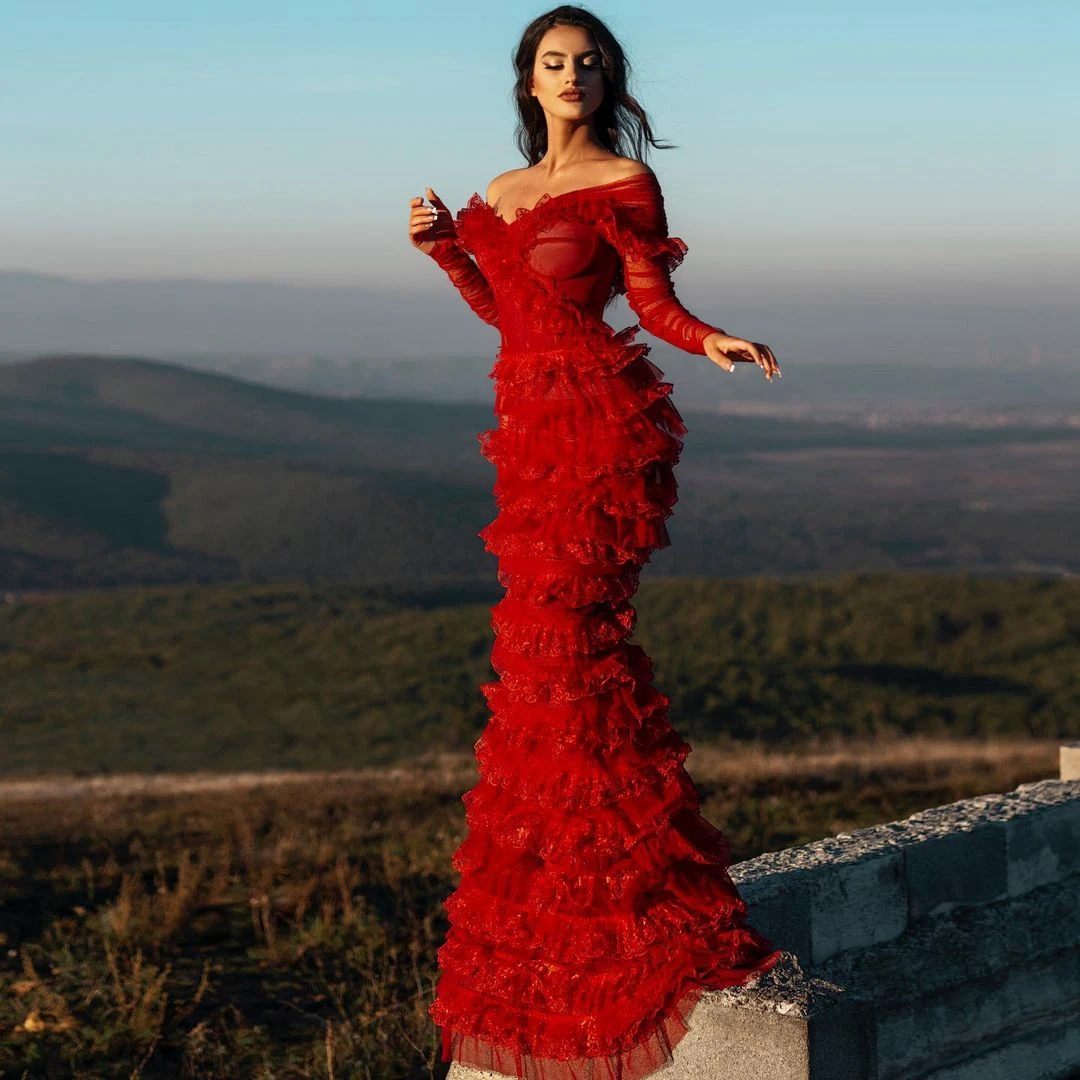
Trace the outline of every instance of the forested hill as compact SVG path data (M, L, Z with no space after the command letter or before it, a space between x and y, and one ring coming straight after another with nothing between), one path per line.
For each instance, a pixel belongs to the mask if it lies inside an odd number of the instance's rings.
M291 449L350 456L357 463L402 467L447 465L445 451L465 429L471 434L493 421L491 409L482 405L354 398L333 398L278 389L266 385L149 359L65 355L0 366L0 437L6 445L20 440L94 443L98 445L231 453L279 452Z
M320 397L143 358L64 355L0 365L0 590L67 589L193 581L341 578L363 582L468 580L483 588L494 580L495 563L475 534L494 517L494 466L480 455L476 434L497 424L491 404ZM1074 572L1080 429L1048 426L975 428L959 424L882 429L839 422L725 415L698 410L675 394L690 430L678 472L680 499L669 525L673 546L656 554L646 573L711 576L821 571L960 568L1012 573L1032 569Z
M123 589L0 606L0 672L4 687L5 746L0 776L17 774L338 768L401 764L421 754L456 753L471 748L489 716L478 684L492 677L489 608L498 591L475 603L462 590L329 584L273 584ZM634 602L639 616L634 636L654 660L656 685L672 697L672 723L692 743L746 740L789 747L821 741L913 735L955 737L1077 737L1080 698L1080 582L1034 578L1006 580L944 574L878 575L846 574L813 580L672 580L644 583Z

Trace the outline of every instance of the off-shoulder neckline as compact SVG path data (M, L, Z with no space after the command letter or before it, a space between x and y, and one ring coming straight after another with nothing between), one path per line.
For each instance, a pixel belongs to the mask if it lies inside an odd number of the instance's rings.
M582 187L555 194L542 193L532 207L518 207L514 221L509 221L501 216L478 192L474 192L469 202L476 202L488 211L493 218L509 228L536 211L539 207L567 197L585 194L648 178L655 181L655 174L650 170L643 170L609 182Z

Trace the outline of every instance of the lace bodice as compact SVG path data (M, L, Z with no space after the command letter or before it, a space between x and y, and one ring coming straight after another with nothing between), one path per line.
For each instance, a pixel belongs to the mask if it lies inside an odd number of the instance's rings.
M720 329L695 317L676 299L670 274L681 262L688 247L679 237L669 237L662 193L654 173L647 171L614 181L555 195L543 195L532 208L519 208L514 221L506 221L475 191L452 224L446 221L431 253L478 317L501 330L503 348L519 350L570 347L593 340L608 344L615 335L602 313L615 296L624 294L642 329L685 351L704 356L703 339Z

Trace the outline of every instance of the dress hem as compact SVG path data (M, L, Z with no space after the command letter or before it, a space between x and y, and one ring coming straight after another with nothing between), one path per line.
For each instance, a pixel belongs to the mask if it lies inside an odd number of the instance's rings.
M592 1057L580 1056L567 1059L534 1056L510 1045L501 1045L449 1027L442 1027L442 1061L519 1080L641 1080L671 1063L675 1049L690 1030L692 1014L704 993L748 985L774 967L785 951L775 947L750 969L728 969L719 976L689 980L672 1006L659 1015L651 1031L627 1050Z

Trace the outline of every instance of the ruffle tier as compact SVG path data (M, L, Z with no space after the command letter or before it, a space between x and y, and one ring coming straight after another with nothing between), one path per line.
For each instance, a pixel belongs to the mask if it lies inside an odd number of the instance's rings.
M504 646L529 656L540 658L565 658L608 650L633 632L637 616L636 610L628 603L616 606L570 611L555 605L538 606L507 597L491 608L490 624L503 640Z
M521 700L503 680L482 683L480 688L493 715L477 743L477 749L494 739L503 739L508 745L508 755L515 759L529 754L541 740L552 755L588 751L607 761L613 752L628 745L646 749L664 736L665 728L671 728L665 713L671 699L650 683L643 681L621 682L590 696L555 702Z
M652 462L676 463L688 429L682 416L670 398L672 384L662 380L663 371L645 357L649 347L609 341L592 353L597 371L581 361L582 349L555 350L534 354L504 356L497 365L496 410L499 426L477 433L483 455L497 466L500 482L510 477L532 481L548 478L563 489L603 477L616 477L632 484ZM618 499L609 483L609 502Z
M490 374L496 378L495 413L504 418L528 420L541 409L550 415L572 415L586 422L608 424L625 419L657 399L672 394L673 384L663 379L664 372L648 359L649 345L639 344L600 352L592 365L576 366L573 349L534 354L504 354Z
M491 664L514 701L564 703L594 696L621 684L632 685L642 681L649 682L653 676L652 660L639 645L625 643L607 653L581 656L572 664L556 662L545 663L516 653L500 638L496 637L491 649Z
M657 461L649 464L638 473L604 475L588 478L579 478L576 494L578 505L595 507L611 515L655 517L669 517L679 497L671 461ZM498 508L521 512L530 511L550 514L563 511L566 506L566 490L559 477L526 478L507 468L496 481L494 492Z
M500 761L491 744L478 752L479 772L488 786L506 792L514 792L538 807L563 812L574 810L594 811L599 808L637 799L646 792L664 789L683 764L691 749L674 732L667 744L659 743L654 751L647 753L635 750L623 750L620 763L605 768L587 754L551 756L546 761L538 752L534 763ZM559 797L569 789L571 793L568 797Z
M524 512L504 510L478 533L487 551L496 555L524 556L538 558L561 558L584 562L622 563L628 561L644 564L654 551L670 546L670 535L663 516L625 516L592 506L579 506L569 503L563 514L553 515L531 509Z
M636 593L640 582L640 567L632 560L621 564L599 563L569 563L565 560L512 556L504 553L500 558L497 576L506 593L515 599L537 604L561 604L570 609L605 603L613 605L621 604ZM535 511L542 510L544 504L524 502L524 506Z
M488 835L497 846L529 852L560 869L576 872L601 871L618 855L623 854L652 834L669 828L671 817L687 809L698 810L699 798L690 775L679 767L662 776L659 785L645 787L613 802L578 807L573 814L536 805L483 779L464 795L467 825Z
M696 806L687 805L674 812L669 819L627 847L585 860L571 857L558 864L543 859L535 849L501 846L496 837L483 832L469 832L452 856L452 866L486 886L485 892L506 896L506 888L519 887L526 890L522 904L539 910L552 902L566 903L568 896L603 891L608 897L622 900L642 893L665 878L673 864L688 861L711 865L714 876L726 875L732 850L725 834L701 815ZM738 895L731 882L724 879L731 894ZM492 886L500 877L505 886L501 889ZM624 903L623 914L634 908Z
M663 783L683 763L692 749L666 721L642 728L650 733L649 739L624 737L618 748L618 755L612 756L607 743L598 739L592 744L580 736L574 745L566 747L540 733L522 733L513 727L512 715L504 722L501 716L493 717L475 747L481 775L491 784L515 792L532 803L547 808L559 807L567 811L612 802L649 787Z
M538 412L532 423L515 427L503 426L478 433L482 455L497 466L509 465L516 476L532 479L553 476L573 484L576 477L595 477L639 472L654 461L677 462L683 446L682 436L686 429L677 410L667 397L661 397L625 419L606 426L585 423L573 415L553 417Z
M527 969L529 959L540 959L546 964L580 970L588 963L590 971L609 975L612 985L655 973L671 954L673 942L688 934L717 934L734 929L747 913L742 897L733 897L723 871L701 863L677 862L666 867L662 886L649 893L639 892L633 895L634 910L627 909L625 900L603 900L601 890L590 890L587 885L573 897L583 907L585 896L591 896L595 911L578 913L570 907L567 890L550 889L550 907L518 903L506 897L490 895L472 880L447 899L445 907L463 939L471 939L479 952L493 941L516 962L519 970ZM561 996L541 1002L540 1008L567 1011L576 1006L572 999ZM603 983L598 980L590 989L603 994ZM535 885L539 892L544 886L538 878Z

